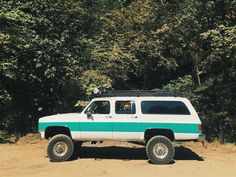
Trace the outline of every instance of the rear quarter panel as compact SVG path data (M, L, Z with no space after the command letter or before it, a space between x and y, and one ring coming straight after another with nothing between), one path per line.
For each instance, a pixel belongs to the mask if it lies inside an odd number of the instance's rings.
M169 129L173 131L175 138L175 140L192 140L197 139L199 134L201 134L201 132L198 128L199 124L201 124L199 117L191 103L190 103L188 99L184 98L177 97L173 98L174 97L153 98L150 98L146 98L138 99L138 111L139 117L138 115L139 129L139 137L140 139L144 139L144 134L145 130L150 129L158 128L165 129ZM141 110L141 102L144 101L180 101L184 103L190 111L190 115L186 115L156 114L143 114Z

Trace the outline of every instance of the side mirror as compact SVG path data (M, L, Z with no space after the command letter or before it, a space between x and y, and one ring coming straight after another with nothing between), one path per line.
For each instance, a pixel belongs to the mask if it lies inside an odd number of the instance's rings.
M92 115L93 114L89 111L87 111L86 114L88 117Z
M92 118L92 113L89 111L87 111L86 114L88 119Z

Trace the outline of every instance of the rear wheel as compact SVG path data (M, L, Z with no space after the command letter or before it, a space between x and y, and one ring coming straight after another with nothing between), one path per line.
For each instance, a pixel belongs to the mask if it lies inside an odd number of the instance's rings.
M157 164L167 164L171 162L172 161L175 154L175 150L173 145L172 143L167 137L163 136L153 136L148 142L146 146L146 152L148 157L152 163Z
M72 140L69 136L62 134L58 134L60 135L56 135L51 138L48 144L47 152L48 156L49 157L51 161L56 162L60 162L65 161L71 158L73 154L74 150L74 144Z

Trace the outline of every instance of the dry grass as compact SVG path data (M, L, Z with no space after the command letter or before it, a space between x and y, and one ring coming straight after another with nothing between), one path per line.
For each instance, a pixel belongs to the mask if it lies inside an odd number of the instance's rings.
M17 142L17 144L35 144L41 141L42 140L39 133L36 134L30 133L20 138Z
M203 146L199 141L199 143L193 142L188 142L182 143L182 145L187 147L196 149L200 152L212 152L229 153L236 153L236 145L232 143L228 143L222 144L218 142L220 141L216 141L209 143L210 142L205 142L204 147Z

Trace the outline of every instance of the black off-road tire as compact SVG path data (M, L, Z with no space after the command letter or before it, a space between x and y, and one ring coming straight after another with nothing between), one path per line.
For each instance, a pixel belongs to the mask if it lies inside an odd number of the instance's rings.
M62 162L67 160L71 158L73 154L74 150L74 143L72 139L68 136L63 134L59 134L54 136L49 140L49 141L47 149L47 153L50 160L50 161L55 162ZM57 144L61 144L60 143L64 145L66 147L66 151L61 155L57 155L54 148L55 148Z
M173 160L175 153L175 149L173 144L167 137L163 136L153 136L148 142L146 146L146 153L148 157L151 162L151 163L156 164L168 164ZM163 149L164 151L159 151L158 152L159 148ZM160 154L158 153L160 152Z

